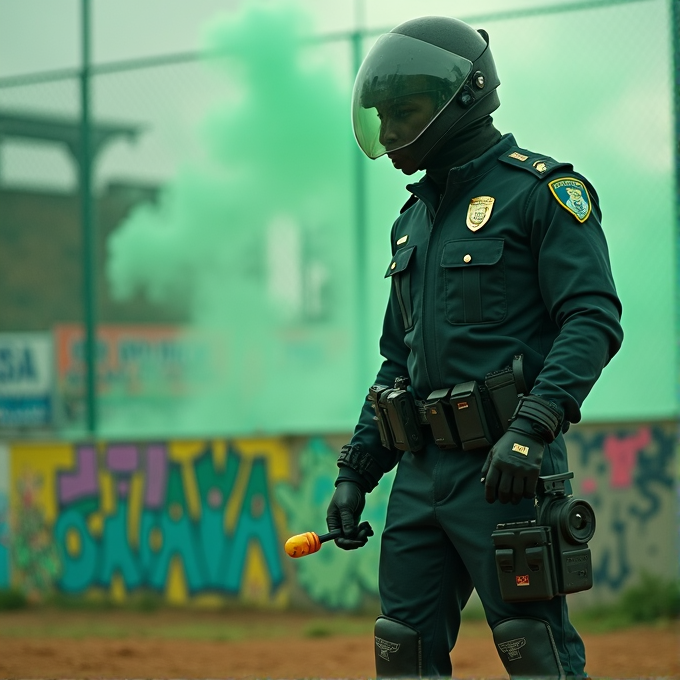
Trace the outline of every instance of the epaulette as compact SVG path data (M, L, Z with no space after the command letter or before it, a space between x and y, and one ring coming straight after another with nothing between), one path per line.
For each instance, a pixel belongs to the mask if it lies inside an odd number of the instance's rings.
M498 158L499 160L510 165L524 169L530 172L539 178L544 177L556 170L562 168L572 170L573 168L572 164L558 161L550 157L534 153L518 147L513 147Z
M400 214L402 214L419 200L417 196L413 194L411 194L409 198L405 204L404 204L400 210Z

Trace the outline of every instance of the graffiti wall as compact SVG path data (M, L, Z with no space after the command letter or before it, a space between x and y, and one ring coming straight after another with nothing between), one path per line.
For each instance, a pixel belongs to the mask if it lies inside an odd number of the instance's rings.
M346 553L329 544L312 557L291 561L282 550L286 538L295 533L325 530L325 511L334 488L336 454L346 437L154 442L156 443L42 444L15 443L0 450L0 504L0 588L10 582L37 600L52 590L68 595L105 596L119 602L142 593L156 593L173 603L213 605L233 601L276 607L321 605L330 609L355 609L377 597L377 553L393 474L388 474L368 497L363 517L371 523L377 535L361 550ZM592 542L595 589L573 596L572 608L612 600L645 571L668 578L677 577L678 547L676 467L677 429L673 423L607 427L588 425L573 428L567 436L574 479L573 492L591 502L597 514L597 532Z
M287 595L279 538L284 528L284 516L274 503L271 488L289 477L289 455L279 440L266 440L152 443L141 445L124 443L96 444L15 444L10 448L11 560L11 582L35 599L53 588L68 595L103 591L116 601L143 589L163 594L170 602L178 604L200 599L218 601L228 598L285 606Z
M594 589L576 595L579 604L587 605L610 600L627 587L635 583L643 572L659 575L666 579L679 578L678 491L678 429L675 423L626 425L607 428L601 426L585 425L574 428L567 436L570 463L576 474L573 487L574 493L589 501L595 510L597 523L595 537L590 543L593 555Z

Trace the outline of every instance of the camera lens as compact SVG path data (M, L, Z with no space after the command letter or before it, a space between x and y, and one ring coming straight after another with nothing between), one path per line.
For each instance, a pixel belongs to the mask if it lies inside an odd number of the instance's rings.
M587 543L593 536L595 532L595 516L592 507L585 501L578 499L572 499L561 508L560 517L560 528L565 539L569 542L577 545Z

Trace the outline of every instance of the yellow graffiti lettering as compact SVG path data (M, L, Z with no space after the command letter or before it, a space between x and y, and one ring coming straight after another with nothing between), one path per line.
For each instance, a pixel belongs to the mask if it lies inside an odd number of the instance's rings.
M271 587L271 583L266 565L266 562L259 543L252 541L248 549L242 585L241 584L242 597L245 602L260 605L268 603Z
M115 514L117 502L114 480L113 476L106 470L101 469L98 471L98 475L100 490L100 511L103 515L107 516Z
M225 440L216 440L212 442L212 447L213 465L216 472L223 473L226 468L227 448Z
M10 474L12 481L11 487L14 491L20 488L19 480L27 475L33 475L37 477L39 484L36 495L32 502L43 511L45 522L51 525L56 521L59 511L59 506L57 498L57 472L62 471L71 471L76 461L74 447L70 444L61 444L42 443L38 444L13 444L11 448L11 459ZM15 508L20 511L22 499L14 495L12 501Z
M241 514L244 497L251 471L252 465L251 459L243 460L239 467L233 489L225 509L225 531L230 534L234 531L238 518Z
M97 538L102 536L104 524L104 519L102 513L96 512L92 513L88 516L87 523L88 531L92 536Z
M186 586L186 582L182 560L179 556L175 555L172 559L168 571L165 595L169 604L178 605L185 605L188 601L188 594Z
M77 558L80 554L82 546L81 536L79 530L72 527L66 532L66 550L70 557Z
M169 508L169 517L175 522L179 522L182 518L184 513L181 504L177 503L172 503Z
M149 546L154 553L160 552L163 546L163 534L161 529L157 527L153 527L149 533Z
M169 448L169 459L180 464L184 491L189 514L192 519L196 520L200 519L201 513L201 504L199 491L195 473L194 461L204 453L206 446L205 442L199 441L193 442L172 442Z
M139 545L139 536L141 515L143 504L144 482L144 475L139 472L132 475L129 489L127 527L128 540L131 547L137 549Z
M111 601L117 604L121 604L126 601L127 594L127 590L122 576L119 572L115 572L111 578L110 595Z

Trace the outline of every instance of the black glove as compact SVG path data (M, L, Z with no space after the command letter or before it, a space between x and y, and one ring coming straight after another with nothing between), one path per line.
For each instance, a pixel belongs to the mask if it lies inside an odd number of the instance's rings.
M510 502L517 505L523 498L534 498L545 446L545 441L535 431L531 421L521 418L517 418L491 449L482 470L482 480L485 484L485 499L491 504L497 499L504 504Z
M563 421L563 413L556 404L537 395L529 394L520 398L514 417L507 431L490 450L482 471L482 481L485 485L485 499L491 504L497 499L502 503L518 504L522 498L534 498L545 446L556 438L562 429Z
M333 496L328 507L326 520L329 531L341 528L343 536L334 540L337 546L346 550L353 550L364 546L373 532L370 526L366 521L359 525L361 514L365 506L365 491L356 483L349 481L339 481Z

